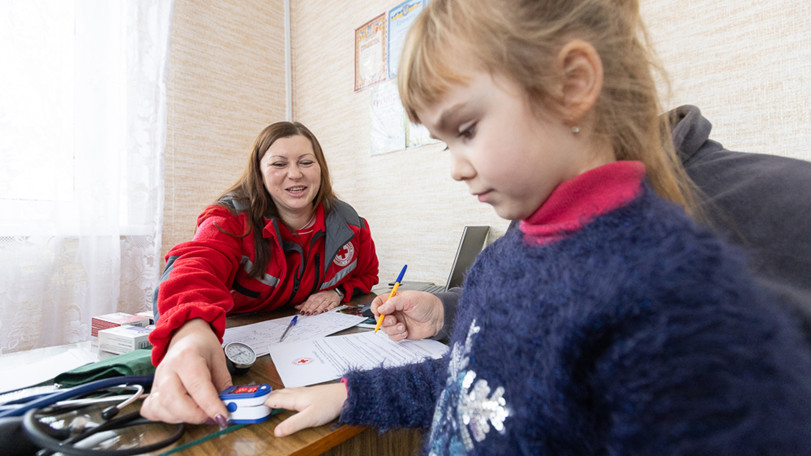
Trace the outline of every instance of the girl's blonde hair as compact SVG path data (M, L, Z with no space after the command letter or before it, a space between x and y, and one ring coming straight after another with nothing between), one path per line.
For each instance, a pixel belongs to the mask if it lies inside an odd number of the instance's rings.
M603 89L593 109L594 134L610 143L618 160L638 160L645 164L649 181L658 194L685 207L689 214L694 212L693 186L674 150L668 121L658 115L661 111L653 70L664 73L648 49L646 31L640 17L638 0L432 0L413 24L405 42L398 73L398 83L401 100L411 121L420 123L416 110L441 99L451 84L466 83L465 77L454 69L454 63L461 60L472 62L486 71L512 78L524 89L534 108L558 112L561 106L551 90L560 80L561 74L551 71L561 47L574 38L590 42L600 56L604 74Z

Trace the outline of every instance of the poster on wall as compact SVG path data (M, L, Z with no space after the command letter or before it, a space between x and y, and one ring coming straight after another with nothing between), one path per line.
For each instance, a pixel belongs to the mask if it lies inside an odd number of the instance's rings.
M416 147L424 145L438 143L439 141L431 137L430 133L426 127L422 125L409 122L407 122L406 129L406 147Z
M356 92L379 82L384 81L387 77L387 32L386 13L383 13L355 30L355 88Z
M388 78L395 78L397 74L400 58L406 35L412 24L422 10L424 4L423 0L407 0L392 8L388 13Z
M371 130L370 147L370 155L376 155L406 149L405 112L400 100L395 80L390 80L371 88L370 93Z

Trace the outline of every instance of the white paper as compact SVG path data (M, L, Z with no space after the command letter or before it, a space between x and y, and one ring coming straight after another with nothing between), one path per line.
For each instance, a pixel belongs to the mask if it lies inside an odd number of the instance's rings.
M428 129L424 125L407 122L406 129L406 143L407 147L415 147L423 145L438 143L439 141L431 137Z
M390 80L374 87L370 92L370 154L374 155L406 149L406 114L400 100L395 81Z
M305 316L299 315L296 325L292 327L286 336L284 342L305 340L324 337L354 326L366 320L365 317L346 314L332 311L312 316ZM280 318L237 327L227 328L223 337L223 345L232 342L240 342L245 343L253 348L257 356L268 354L267 346L278 343L293 316Z
M52 347L24 352L20 352L4 355L0 364L0 392L6 392L38 384L52 379L62 373L99 360L98 352L90 350L89 343L64 346Z
M383 366L390 367L403 365L429 358L437 359L447 352L448 347L438 341L426 340L393 342L384 332L365 331L360 333L309 340L271 345L269 349L271 357L285 387L306 386L338 379L346 372L352 369L365 370Z

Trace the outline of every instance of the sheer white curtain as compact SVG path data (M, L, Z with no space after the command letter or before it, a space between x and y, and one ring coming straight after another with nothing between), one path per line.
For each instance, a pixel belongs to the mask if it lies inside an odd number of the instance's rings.
M90 339L92 315L121 311L133 313L147 309L160 272L160 240L163 196L162 165L166 126L166 81L169 37L173 2L165 0L5 0L0 16L0 58L4 68L0 75L0 285L0 353L80 341Z

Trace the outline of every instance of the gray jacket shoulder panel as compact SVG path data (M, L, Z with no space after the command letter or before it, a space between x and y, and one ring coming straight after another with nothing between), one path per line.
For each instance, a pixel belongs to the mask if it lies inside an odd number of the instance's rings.
M325 222L326 227L325 246L325 254L322 266L324 274L332 261L335 257L340 249L354 237L354 233L350 226L354 226L364 230L365 222L363 218L359 216L354 208L347 203L336 199L327 216Z
M329 214L327 218L333 217L333 214L344 219L345 223L360 228L364 228L365 222L351 205L342 201L335 199Z

